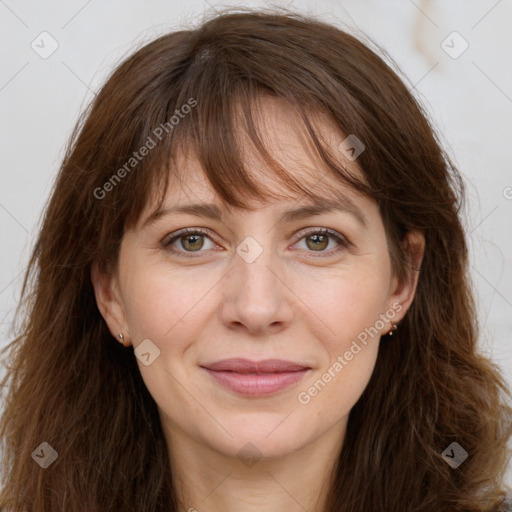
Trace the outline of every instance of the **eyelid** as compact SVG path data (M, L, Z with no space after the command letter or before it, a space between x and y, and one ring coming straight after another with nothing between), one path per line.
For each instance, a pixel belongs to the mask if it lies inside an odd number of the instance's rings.
M184 228L169 234L165 236L161 243L165 247L167 247L175 241L184 236L189 235L196 235L200 234L209 238L215 243L219 245L215 240L215 237L211 231L205 228ZM203 251L197 251L200 252L205 252Z
M311 226L302 229L296 233L295 237L298 241L305 236L312 234L316 234L318 233L323 234L327 234L334 238L337 238L344 242L348 245L351 243L347 237L341 233L336 230L330 228L317 226L318 227Z
M295 236L296 240L294 243L295 244L309 235L318 234L327 235L331 238L336 240L340 247L327 251L308 251L308 257L326 257L336 255L344 249L348 249L353 247L353 243L343 234L333 229L325 227L308 227L299 231Z

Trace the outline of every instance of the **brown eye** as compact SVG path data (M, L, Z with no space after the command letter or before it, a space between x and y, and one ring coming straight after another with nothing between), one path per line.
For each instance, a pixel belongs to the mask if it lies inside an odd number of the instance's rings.
M318 250L324 250L328 246L329 242L329 237L323 234L313 234L306 237L306 243L309 248L315 251Z
M206 252L206 249L212 248L215 245L211 239L209 232L198 229L187 229L179 232L172 236L162 243L163 247L167 249L174 254L180 257L195 257L190 253L197 253ZM205 240L210 242L211 246L209 247L206 245L205 251Z
M305 240L306 252L314 253L318 253L318 256L331 256L351 246L351 244L347 238L336 232L327 228L318 228L305 233L304 232L302 237L299 241ZM334 241L338 246L330 250L326 250L331 242Z
M204 240L202 238L203 235L186 235L179 238L182 246L185 250L196 251L202 248L204 244Z

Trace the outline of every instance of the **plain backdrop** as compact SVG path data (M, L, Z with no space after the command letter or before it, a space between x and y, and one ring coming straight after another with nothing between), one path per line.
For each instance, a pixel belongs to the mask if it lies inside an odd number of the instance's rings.
M477 296L482 337L479 348L501 367L508 381L512 384L512 177L510 152L512 129L512 2L508 0L394 0L359 0L305 1L273 3L316 15L326 21L361 30L387 51L404 73L409 87L426 108L451 155L465 176L468 193L468 208L464 216L471 251L471 271ZM117 63L137 46L167 31L200 22L204 14L226 6L271 6L266 2L164 1L115 1L109 0L49 1L0 0L0 237L0 348L13 338L9 328L19 294L24 270L36 235L41 212L51 190L68 138L81 110L90 100ZM510 471L506 481L512 483Z

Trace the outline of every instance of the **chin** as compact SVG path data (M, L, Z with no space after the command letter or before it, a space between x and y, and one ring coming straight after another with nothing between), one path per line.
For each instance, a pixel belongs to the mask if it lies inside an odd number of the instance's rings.
M208 439L208 442L214 450L228 457L235 457L243 461L247 458L251 460L281 458L301 448L304 444L308 437L303 428L290 428L293 426L288 424L285 414L276 419L273 415L271 423L268 421L268 417L262 418L260 422L251 414L244 419L239 419L235 425L223 425L232 436L222 435L221 439Z

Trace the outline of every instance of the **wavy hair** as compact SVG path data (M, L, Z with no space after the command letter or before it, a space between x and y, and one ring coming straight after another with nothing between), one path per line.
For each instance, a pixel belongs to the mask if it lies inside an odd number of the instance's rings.
M106 271L114 269L124 230L136 224L147 202L157 199L161 205L170 177L179 175L176 156L194 150L211 185L225 204L246 209L249 200L275 197L253 180L241 157L241 126L279 180L305 197L321 199L322 195L306 188L275 161L265 147L254 121L255 99L267 94L293 104L321 160L336 179L377 200L384 223L394 270L403 279L410 272L401 242L407 232L416 228L425 234L426 246L415 298L395 336L381 338L376 365L368 386L350 413L345 441L332 477L325 512L463 512L500 511L506 494L503 478L510 454L506 444L512 433L510 391L497 366L478 352L478 324L468 271L468 249L460 217L464 200L464 183L426 112L401 78L399 69L381 48L389 64L368 41L312 16L283 11L240 9L213 15L197 27L169 33L141 46L117 67L79 119L72 134L29 261L16 314L15 338L7 346L4 407L0 427L3 455L0 506L3 511L176 511L178 504L172 481L172 472L156 404L142 380L134 354L113 339L97 307L90 274L94 260ZM322 142L311 120L317 113L328 115L342 134L355 134L366 146L358 161L365 179L358 181L339 161L339 150ZM467 451L468 459L455 470L446 463L441 454L454 441ZM45 470L35 462L34 452L55 449L58 458Z

